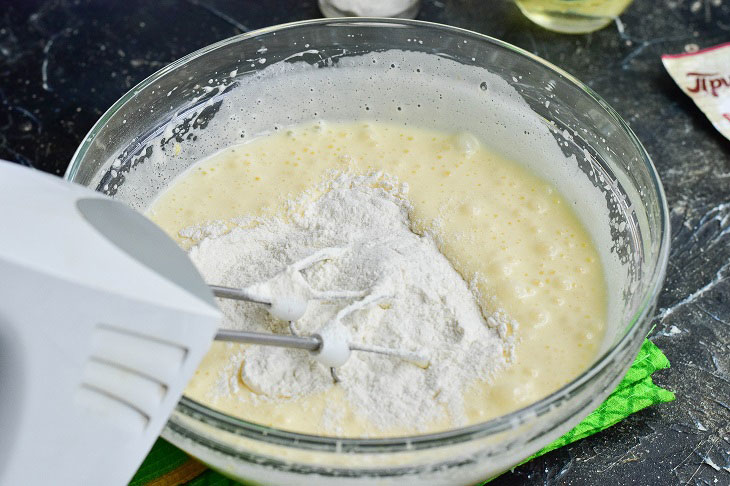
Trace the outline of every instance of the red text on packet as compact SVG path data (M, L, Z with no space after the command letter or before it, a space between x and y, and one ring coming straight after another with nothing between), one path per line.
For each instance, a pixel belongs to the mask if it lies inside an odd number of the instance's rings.
M717 92L721 89L730 88L730 76L724 75L717 73L688 72L686 76L692 78L695 86L687 87L687 90L692 93L707 92L711 93L714 98L718 96Z

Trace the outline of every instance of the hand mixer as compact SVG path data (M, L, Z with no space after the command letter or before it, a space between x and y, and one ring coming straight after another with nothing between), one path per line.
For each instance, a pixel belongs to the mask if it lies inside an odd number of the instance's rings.
M139 213L103 195L52 176L0 161L0 485L39 484L126 484L158 436L184 388L214 339L303 349L332 370L346 362L353 350L390 355L427 367L428 358L417 353L353 343L338 323L349 314L384 297L361 291L317 291L309 287L300 272L316 262L337 257L342 249L328 248L291 265L266 282L239 289L207 285L182 250L156 226ZM316 334L310 336L284 335L218 329L222 318L214 297L243 300L267 306L273 316L292 322L303 315L310 300L357 299L343 309ZM273 291L284 277L301 292L284 294Z

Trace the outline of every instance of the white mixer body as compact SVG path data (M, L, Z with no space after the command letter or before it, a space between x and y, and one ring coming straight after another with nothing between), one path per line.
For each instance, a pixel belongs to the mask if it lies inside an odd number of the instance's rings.
M221 318L212 294L183 251L150 221L124 205L92 191L13 164L0 162L0 485L101 485L126 484L150 449L214 337Z

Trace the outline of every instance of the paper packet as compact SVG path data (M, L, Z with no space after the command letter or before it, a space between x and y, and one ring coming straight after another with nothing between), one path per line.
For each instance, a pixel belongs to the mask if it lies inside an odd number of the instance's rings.
M669 73L682 90L691 98L713 124L726 138L730 139L730 42L699 50L695 52L670 55L666 54L662 56L662 62Z

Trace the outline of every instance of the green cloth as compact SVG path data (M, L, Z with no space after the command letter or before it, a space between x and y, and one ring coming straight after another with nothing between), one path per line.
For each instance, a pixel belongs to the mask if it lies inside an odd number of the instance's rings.
M654 384L651 377L654 371L670 367L669 362L663 353L650 340L645 340L632 366L616 389L600 406L573 429L557 440L544 448L524 462L610 427L630 415L650 405L672 401L676 398L673 393ZM156 486L178 484L174 479L175 471L187 468L197 475L185 484L196 486L231 486L239 484L209 469L197 474L198 469L189 467L192 460L183 452L164 440L159 438L130 483L131 486L140 486L155 482Z
M675 399L675 394L654 384L651 377L654 371L661 369L669 368L670 364L666 357L659 348L646 338L632 366L612 394L594 411L570 431L529 458L523 463L553 450L594 434L615 424L632 414L654 404L669 402Z

